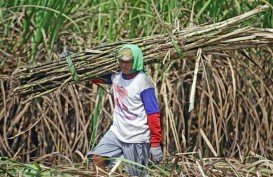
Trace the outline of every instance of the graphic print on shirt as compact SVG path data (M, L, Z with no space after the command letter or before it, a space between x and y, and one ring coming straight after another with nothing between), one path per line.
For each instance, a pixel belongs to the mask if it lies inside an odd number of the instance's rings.
M113 83L114 87L114 88L117 94L117 98L115 98L115 104L120 110L119 115L124 118L131 120L135 120L137 117L137 115L129 112L128 108L127 107L123 102L123 101L127 96L128 98L128 91L123 87L119 87L115 82L114 84Z

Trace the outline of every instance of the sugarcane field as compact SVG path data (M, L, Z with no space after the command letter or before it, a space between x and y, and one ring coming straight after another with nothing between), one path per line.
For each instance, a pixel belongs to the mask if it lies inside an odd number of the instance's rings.
M0 1L0 177L44 177L48 176L69 177L107 176L184 177L273 177L273 0L128 0L66 0L62 1L46 0ZM137 78L146 78L137 83ZM136 117L125 117L130 114ZM115 83L122 83L124 87Z

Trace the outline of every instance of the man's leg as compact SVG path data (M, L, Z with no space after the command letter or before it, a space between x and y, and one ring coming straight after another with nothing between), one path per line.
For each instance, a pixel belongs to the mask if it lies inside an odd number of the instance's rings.
M124 158L132 161L142 165L144 166L148 166L148 162L150 154L149 152L150 150L150 144L148 143L124 143L123 146ZM131 176L137 176L141 177L146 175L147 174L147 170L146 170L142 167L141 166L130 163L127 163L127 167L129 172Z
M119 141L111 131L107 131L105 135L102 138L97 146L91 151L87 154L87 157L92 159L94 164L94 170L96 170L97 175L99 175L106 174L102 172L105 170L105 167L109 161L107 158L116 158L121 156L122 155L122 151L121 146Z
M105 171L105 157L98 155L93 155L92 158L94 166L94 171L96 171L96 174L100 176L103 176L104 173L102 172Z

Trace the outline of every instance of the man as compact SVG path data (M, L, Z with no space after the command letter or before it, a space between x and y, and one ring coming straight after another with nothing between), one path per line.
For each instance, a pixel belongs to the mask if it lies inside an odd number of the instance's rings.
M97 171L106 169L104 168L109 162L106 158L116 158L121 157L145 166L148 166L148 161L150 154L154 163L158 163L163 159L162 150L160 144L162 139L161 135L160 116L160 112L153 85L146 72L144 67L143 54L141 50L138 46L130 44L126 44L119 50L117 58L120 68L120 72L106 76L101 80L93 80L94 83L101 83L112 84L114 97L115 107L113 114L113 123L110 128L102 138L98 145L93 150L88 153L88 157L91 157ZM131 176L145 176L147 172L142 167L129 163L126 165Z

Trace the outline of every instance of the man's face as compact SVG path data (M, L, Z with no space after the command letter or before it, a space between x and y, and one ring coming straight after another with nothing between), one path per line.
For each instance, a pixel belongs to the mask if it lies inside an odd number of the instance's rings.
M133 59L128 61L119 60L119 64L120 66L121 72L125 74L129 74L130 70L131 71L133 64Z

